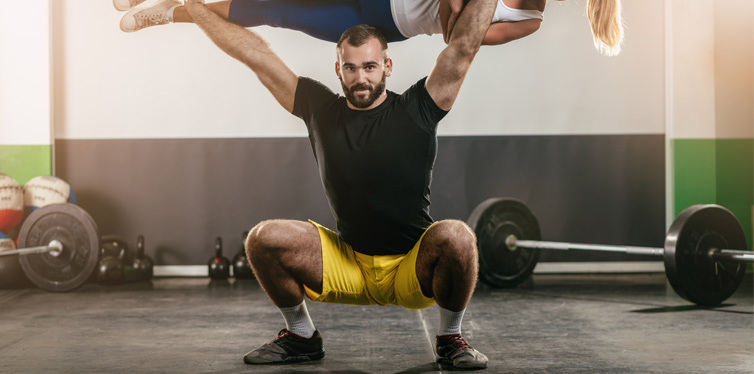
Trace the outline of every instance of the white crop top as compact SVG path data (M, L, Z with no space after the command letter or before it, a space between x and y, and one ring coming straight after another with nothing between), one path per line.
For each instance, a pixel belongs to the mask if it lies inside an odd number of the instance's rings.
M429 35L438 34L442 34L441 20L439 14L439 4L440 0L390 0L393 19L396 26L403 36L408 38L423 34ZM502 0L498 0L496 8L493 16L492 23L501 22L515 22L530 19L543 19L543 13L537 10L522 10L511 8L505 5Z
M521 10L508 7L502 0L498 0L496 8L493 16L492 23L501 22L516 22L531 19L536 19L543 20L543 13L538 10Z

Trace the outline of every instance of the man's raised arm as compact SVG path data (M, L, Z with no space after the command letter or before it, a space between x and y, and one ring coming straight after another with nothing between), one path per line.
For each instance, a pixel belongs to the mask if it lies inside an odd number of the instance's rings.
M452 31L448 45L440 54L426 82L426 89L434 101L441 109L450 110L459 92L464 79L490 25L497 0L472 0L463 9Z
M240 26L227 21L211 11L205 6L203 0L186 0L185 5L186 9L194 21L221 50L243 63L254 71L263 85L267 88L281 105L289 112L293 111L295 92L298 80L297 76L272 50L266 41L255 33Z

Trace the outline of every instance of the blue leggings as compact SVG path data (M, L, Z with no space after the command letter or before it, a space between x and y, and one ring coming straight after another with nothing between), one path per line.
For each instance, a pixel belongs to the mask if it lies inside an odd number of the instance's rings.
M263 25L300 31L306 34L319 39L332 42L337 42L343 32L350 27L360 24L368 24L377 28L383 33L388 42L407 40L398 30L393 19L389 0L231 0L229 14L230 21L245 27L251 27Z

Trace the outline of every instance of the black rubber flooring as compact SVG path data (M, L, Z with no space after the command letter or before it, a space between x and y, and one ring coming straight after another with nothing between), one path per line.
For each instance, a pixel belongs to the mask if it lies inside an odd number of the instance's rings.
M418 311L389 306L369 307L307 303L313 320L325 339L326 358L316 362L276 366L247 366L242 361L243 354L273 338L284 325L278 310L271 304L255 281L212 282L204 278L162 278L146 283L111 286L88 284L72 293L54 294L34 288L0 290L0 373L436 373L454 370L434 362L433 346L437 317L436 307ZM470 343L491 358L487 373L754 373L754 310L751 273L734 296L717 308L701 308L679 298L667 284L663 274L642 275L536 275L531 282L517 289L494 289L480 283L461 327Z

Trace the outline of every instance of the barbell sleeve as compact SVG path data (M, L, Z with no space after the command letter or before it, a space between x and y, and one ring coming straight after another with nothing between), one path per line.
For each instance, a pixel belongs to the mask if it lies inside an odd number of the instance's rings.
M40 253L49 253L56 257L62 252L63 246L61 242L57 240L53 240L46 246L41 246L24 248L8 251L0 252L0 256L23 255L35 254Z
M726 249L712 249L710 253L712 258L719 259L730 259L741 262L754 263L754 252L750 251L746 251Z

